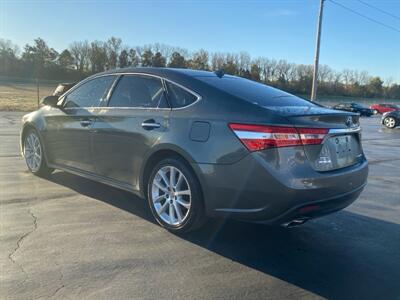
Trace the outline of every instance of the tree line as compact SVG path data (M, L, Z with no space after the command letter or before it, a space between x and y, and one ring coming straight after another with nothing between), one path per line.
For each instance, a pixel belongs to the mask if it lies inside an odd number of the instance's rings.
M64 81L76 81L92 74L110 69L141 66L146 67L156 67L187 68L213 71L224 69L224 73L243 77L277 87L295 94L307 95L311 92L313 65L308 65L291 63L283 59L279 60L262 57L251 58L247 52L233 53L209 52L203 49L191 53L186 49L158 43L134 47L126 46L120 38L112 37L105 41L73 41L68 48L60 52L51 47L41 38L36 38L32 44L26 44L21 51L19 47L8 40L0 39L0 76L63 80ZM379 76L370 76L367 72L347 69L340 71L336 71L326 65L321 65L319 69L319 95L334 96L400 98L400 84L388 80L384 83Z

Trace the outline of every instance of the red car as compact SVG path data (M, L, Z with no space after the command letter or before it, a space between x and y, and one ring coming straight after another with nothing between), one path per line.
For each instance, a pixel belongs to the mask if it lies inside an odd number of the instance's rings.
M400 107L396 105L392 104L374 104L370 106L370 109L374 110L374 113L377 114L377 113L382 114L386 112L392 112L390 111L400 110Z

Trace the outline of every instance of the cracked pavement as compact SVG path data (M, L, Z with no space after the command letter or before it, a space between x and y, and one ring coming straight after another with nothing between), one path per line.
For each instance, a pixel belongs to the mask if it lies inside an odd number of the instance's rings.
M301 227L290 229L276 228L233 221L211 221L199 232L182 237L172 235L154 223L144 201L126 192L59 171L45 179L30 175L19 153L19 129L22 113L0 112L0 299L189 299L268 299L272 298L299 299L400 299L400 128L391 131L380 127L379 117L362 119L364 150L370 162L369 183L359 199L344 211L309 222Z

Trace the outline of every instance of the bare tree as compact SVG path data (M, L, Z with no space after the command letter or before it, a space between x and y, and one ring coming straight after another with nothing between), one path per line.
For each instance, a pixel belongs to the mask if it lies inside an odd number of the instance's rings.
M90 48L89 44L87 40L83 41L73 42L70 46L70 52L74 60L75 65L77 70L81 73L88 69L89 62Z
M212 70L218 70L222 69L225 63L225 59L224 54L219 52L216 52L211 54L211 66Z
M291 64L290 64L285 60L279 60L276 66L277 76L278 76L278 80L282 82L287 82L288 80L289 72L291 68Z
M111 69L116 68L117 66L118 58L120 54L121 47L122 41L120 38L112 37L107 40L108 63L108 67Z
M249 71L250 69L251 62L251 58L249 54L247 52L243 52L243 51L239 53L239 64L238 62L239 74L237 75L242 75L245 70Z

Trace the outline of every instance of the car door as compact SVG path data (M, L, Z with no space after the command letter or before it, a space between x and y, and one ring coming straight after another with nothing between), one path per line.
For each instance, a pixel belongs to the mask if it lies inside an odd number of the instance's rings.
M139 176L145 154L152 146L162 141L163 134L168 130L168 121L170 109L167 103L163 82L159 77L141 74L127 74L120 77L111 94L108 101L108 106L100 109L97 115L97 119L93 127L93 137L92 141L93 151L93 158L97 174L137 190L139 189Z
M46 117L46 145L50 163L89 172L94 172L91 149L91 134L93 125L95 122L95 113L105 97L116 76L102 76L82 82L62 99L62 107Z

